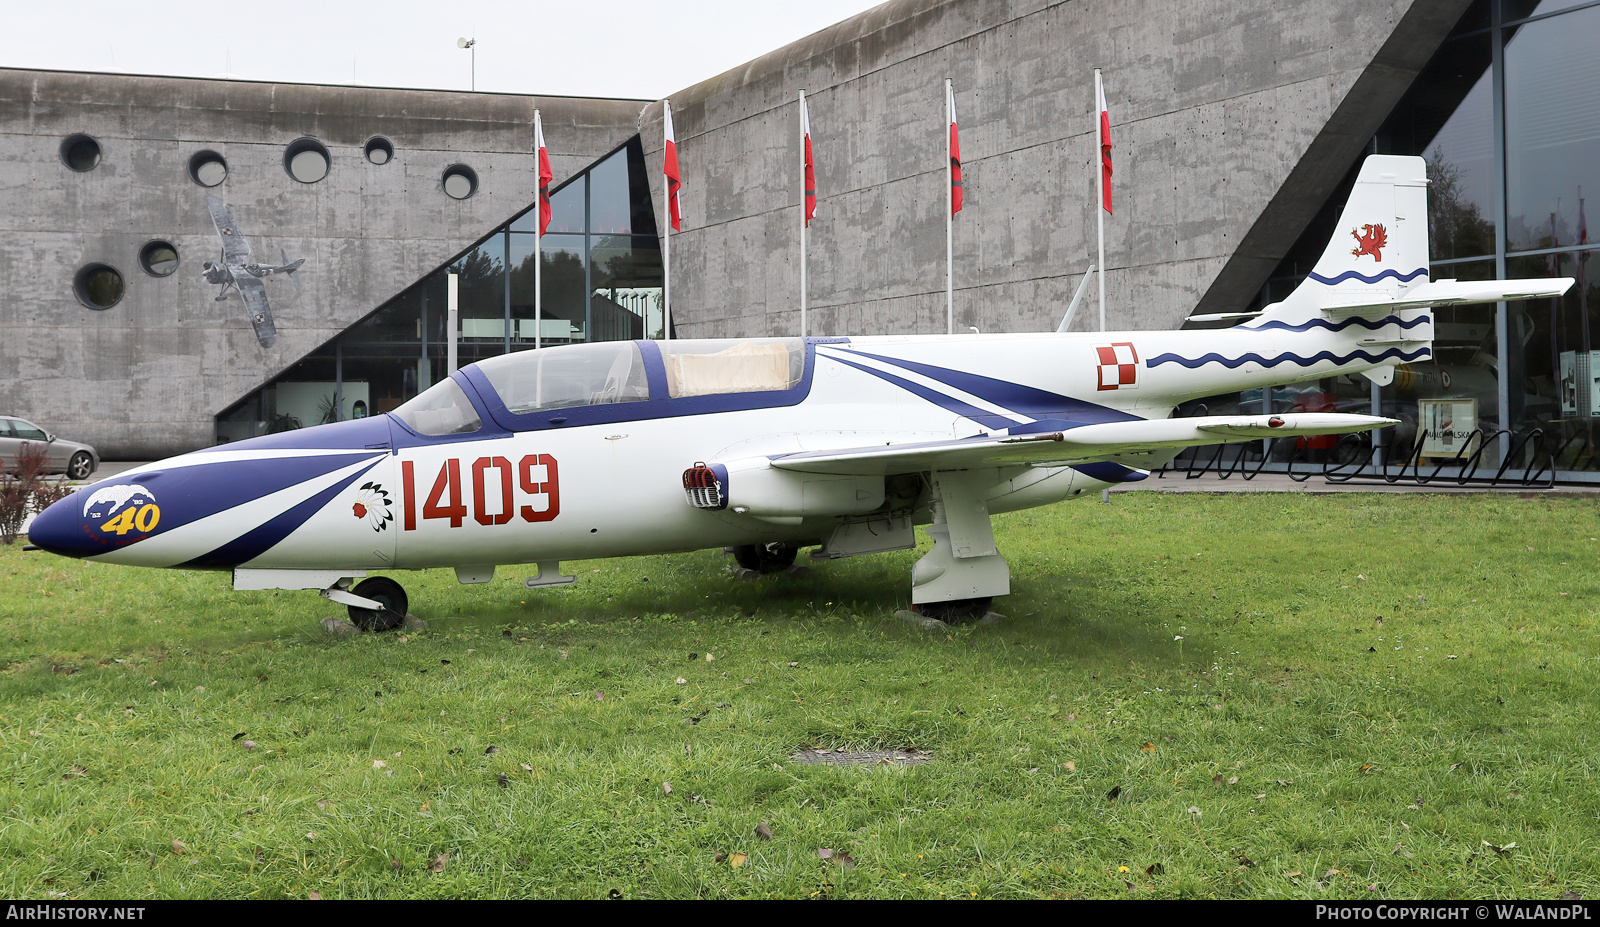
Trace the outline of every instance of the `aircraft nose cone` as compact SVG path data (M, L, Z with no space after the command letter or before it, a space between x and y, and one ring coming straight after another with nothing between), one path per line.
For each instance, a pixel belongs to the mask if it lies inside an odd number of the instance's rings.
M69 557L81 558L105 552L104 544L96 542L81 511L82 495L81 491L51 505L35 517L28 529L29 542L51 553Z

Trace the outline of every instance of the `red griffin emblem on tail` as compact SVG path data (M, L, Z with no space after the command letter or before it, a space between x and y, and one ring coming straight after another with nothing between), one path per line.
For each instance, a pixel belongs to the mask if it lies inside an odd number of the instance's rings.
M1353 256L1371 255L1377 263L1382 261L1381 249L1387 246L1387 235L1384 226L1380 224L1376 225L1368 224L1362 226L1362 231L1358 233L1352 229L1351 235L1358 241L1358 247L1351 251Z

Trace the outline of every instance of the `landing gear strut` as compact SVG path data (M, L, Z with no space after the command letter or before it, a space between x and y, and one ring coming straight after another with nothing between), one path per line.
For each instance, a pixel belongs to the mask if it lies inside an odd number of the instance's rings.
M980 619L987 611L993 597L1009 594L1009 568L996 549L983 492L985 484L968 472L934 472L932 481L933 497L931 504L932 523L924 530L935 541L933 548L914 565L912 601L918 613L948 622Z

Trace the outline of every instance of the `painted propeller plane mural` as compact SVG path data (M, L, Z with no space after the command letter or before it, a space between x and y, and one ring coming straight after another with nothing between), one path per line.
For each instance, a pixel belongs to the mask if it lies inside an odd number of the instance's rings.
M280 273L286 273L298 292L303 289L296 272L305 262L304 258L291 261L286 250L281 249L282 265L270 265L253 262L249 244L239 231L228 205L217 197L206 196L207 206L222 247L219 260L203 262L202 275L207 282L221 287L215 301L225 301L231 288L239 294L260 344L265 348L275 345L277 334L263 278Z
M935 543L911 570L912 602L934 618L980 614L1012 581L989 520L993 514L1068 500L1145 477L1185 447L1284 436L1351 433L1394 425L1394 419L1333 412L1170 417L1180 403L1202 397L1353 372L1386 384L1397 366L1430 357L1434 307L1557 295L1571 279L1462 282L1429 279L1425 174L1420 158L1375 156L1366 159L1334 239L1308 278L1287 299L1229 329L1156 332L992 334L592 343L510 354L467 366L387 415L256 438L151 464L94 485L46 509L31 526L31 542L57 554L122 564L231 571L235 589L314 589L345 606L363 628L393 628L408 608L400 583L367 572L452 567L461 583L486 582L502 564L539 564L528 586L565 584L559 561L729 547L748 569L785 569L803 547L822 560L912 548L920 524ZM1348 230L1363 247L1340 244Z

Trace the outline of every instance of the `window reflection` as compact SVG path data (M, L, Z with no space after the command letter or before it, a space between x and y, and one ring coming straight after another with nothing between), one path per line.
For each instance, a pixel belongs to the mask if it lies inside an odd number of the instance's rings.
M626 234L630 232L632 211L628 178L627 151L622 148L599 163L590 172L591 185L590 202L590 231L595 234Z
M1600 84L1600 70L1593 67L1596 35L1600 33L1600 8L1591 8L1529 23L1509 32L1505 52L1508 250L1527 250L1577 244L1581 188L1600 189Z
M446 270L457 274L459 334L462 339L492 338L503 340L505 336L505 233L496 233Z
M552 195L553 216L549 234L542 237L542 255L535 255L536 208L529 208L455 260L404 290L271 384L245 397L216 419L220 442L390 410L447 379L447 275L456 272L459 298L458 363L463 366L514 351L544 345L662 337L662 266L641 145L637 137L569 180ZM543 294L542 319L536 324L534 306L534 261L540 261Z

